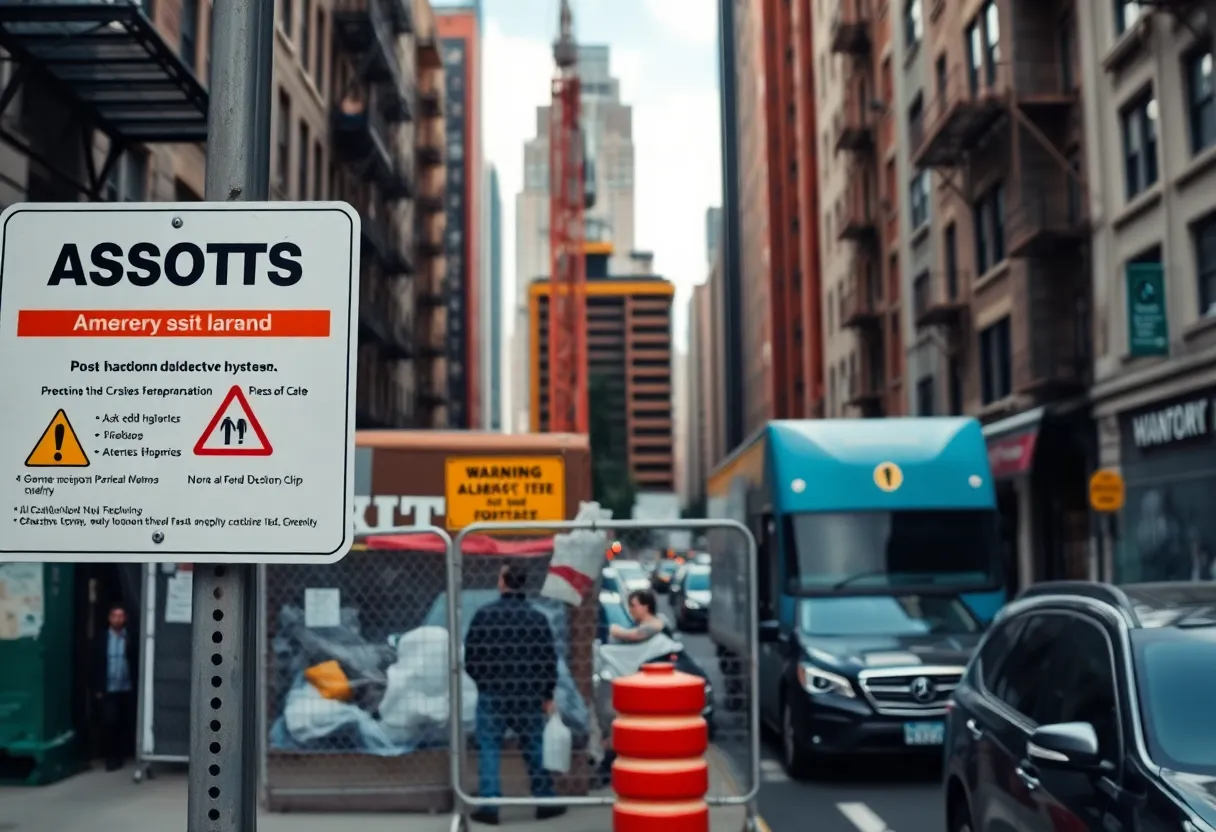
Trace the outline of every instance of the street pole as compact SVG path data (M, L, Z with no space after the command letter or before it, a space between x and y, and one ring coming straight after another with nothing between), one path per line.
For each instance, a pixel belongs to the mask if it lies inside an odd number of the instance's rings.
M194 571L188 817L188 832L255 832L257 824L259 753L262 740L258 718L259 653L258 634L258 567L254 565L198 565ZM260 201L269 199L271 111L275 3L270 0L215 0L211 29L209 106L205 198L209 201Z

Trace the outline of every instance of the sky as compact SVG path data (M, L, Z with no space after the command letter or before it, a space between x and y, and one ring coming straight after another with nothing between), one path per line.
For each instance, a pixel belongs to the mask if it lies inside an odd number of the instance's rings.
M581 43L609 45L612 74L621 80L622 101L633 106L636 198L636 248L655 252L655 270L678 286L675 323L677 345L685 343L688 290L707 277L705 210L721 203L721 182L716 30L716 0L571 0L577 38ZM552 41L557 33L559 0L484 0L484 155L498 170L503 203L504 326L508 332L514 329L515 268L514 199L523 186L523 143L535 135L536 108L548 103L553 72Z

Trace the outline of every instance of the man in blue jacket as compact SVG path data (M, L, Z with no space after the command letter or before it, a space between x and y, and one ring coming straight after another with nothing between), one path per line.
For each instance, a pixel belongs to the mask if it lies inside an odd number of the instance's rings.
M528 602L523 592L527 576L520 567L508 564L502 568L499 578L500 598L478 610L469 626L465 644L465 668L478 690L475 730L478 751L479 796L501 797L500 766L502 742L507 731L516 734L531 783L531 791L534 797L554 797L553 778L543 766L543 733L547 716L553 712L558 673L555 639L545 615ZM487 806L474 812L471 819L482 824L498 824L498 809ZM549 806L536 808L537 820L564 815L566 808Z

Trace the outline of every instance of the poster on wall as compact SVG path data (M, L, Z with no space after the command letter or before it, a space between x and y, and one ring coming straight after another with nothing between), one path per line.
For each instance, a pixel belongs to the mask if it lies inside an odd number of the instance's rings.
M39 563L0 563L0 641L9 641L26 638L36 639L40 634L43 626L44 614L43 565Z

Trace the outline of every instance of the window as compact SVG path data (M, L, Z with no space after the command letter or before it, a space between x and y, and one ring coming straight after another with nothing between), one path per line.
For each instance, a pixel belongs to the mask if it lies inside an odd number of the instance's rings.
M324 8L318 7L315 13L315 31L314 42L315 52L312 71L319 90L324 94L324 60L325 52L324 48L326 24Z
M1112 645L1106 633L1096 624L1078 617L1071 617L1056 648L1056 656L1047 687L1050 691L1041 704L1040 715L1045 723L1083 722L1092 725L1098 738L1099 751L1103 758L1112 761L1119 759L1120 737Z
M1216 314L1216 213L1207 216L1192 225L1192 234L1194 241L1196 272L1198 284L1199 304L1200 314L1205 317Z
M1210 707L1210 699L1201 695L1201 691L1211 691L1216 683L1216 645L1207 628L1164 628L1138 630L1134 644L1137 682L1143 703L1142 710L1149 729L1145 733L1151 758L1157 765L1203 777L1216 776L1216 752L1210 739L1216 731L1216 711Z
M302 118L299 123L298 134L297 175L296 191L297 199L304 200L309 199L309 179L310 163L308 149L311 143L310 136L310 131L307 123Z
M938 100L944 102L948 91L948 71L946 54L939 55L935 63L935 81L936 93Z
M1209 48L1190 55L1186 61L1185 68L1187 83L1187 100L1192 153L1197 153L1216 143L1216 94L1213 87L1213 55Z
M301 63L305 70L314 71L310 64L312 57L312 33L311 29L312 17L311 0L301 0L299 51Z
M976 276L982 276L1006 259L1005 238L1005 195L1003 182L992 187L979 198L974 206Z
M799 629L808 636L885 636L968 635L981 632L982 626L961 599L952 595L936 595L902 594L893 596L808 598L800 601L798 613Z
M923 9L922 0L906 0L904 8L905 45L909 49L916 47L920 42L923 36Z
M988 649L994 642L989 640L982 655L984 685L991 694L1011 709L1036 723L1042 724L1039 719L1043 714L1040 695L1045 688L1044 681L1055 652L1054 648L1070 621L1064 614L1048 614L1027 615L1019 633L1010 633L1010 646L1003 658ZM1015 620L1011 624L1016 625L1021 623Z
M989 0L975 19L966 29L966 43L969 86L973 94L979 92L982 86L991 87L996 83L1001 62L999 9L994 0Z
M945 229L943 241L943 250L945 285L948 300L953 300L958 297L958 269L957 230L955 225L951 223Z
M907 120L908 118L908 131L910 143L915 147L919 145L923 139L924 123L923 100L922 94L918 93L913 100L908 109Z
M1122 36L1136 23L1144 12L1139 0L1113 0L1114 26L1116 36Z
M936 390L935 379L933 374L920 379L917 383L916 390L916 416L935 416L935 406Z
M183 0L181 12L180 37L180 55L183 62L192 70L196 68L198 54L197 31L199 16L199 9L198 0Z
M324 199L323 150L322 144L319 141L315 143L313 153L313 173L312 177L313 199L318 200Z
M111 173L104 190L105 201L114 202L136 202L145 201L148 175L148 158L142 153L130 150L123 153Z
M827 298L826 308L827 322L827 330L830 335L834 330L834 315L833 298L834 290L829 287Z
M279 25L287 34L290 38L294 33L294 6L295 0L280 0L279 5Z
M957 358L949 359L948 380L949 415L963 415L963 375L962 362Z
M912 230L918 229L930 221L929 175L927 170L921 170L914 177L909 188L910 215Z
M987 405L1007 397L1012 394L1011 363L1010 320L1008 316L982 330L979 334L980 348L980 369L982 404Z
M1121 114L1124 157L1126 198L1130 200L1158 182L1157 141L1157 103L1151 91L1124 109Z
M290 154L290 144L291 102L286 90L280 88L276 147L277 151L276 168L276 183L279 189L285 193L288 189Z

